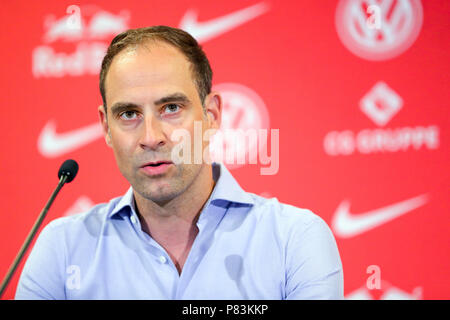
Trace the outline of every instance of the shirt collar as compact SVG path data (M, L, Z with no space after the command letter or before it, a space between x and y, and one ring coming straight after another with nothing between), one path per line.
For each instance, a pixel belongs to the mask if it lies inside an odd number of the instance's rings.
M212 166L213 174L213 178L216 182L216 184L210 198L210 201L218 199L219 200L226 200L230 202L240 203L254 205L254 200L248 193L244 191L226 167L226 166L221 163L213 163Z
M212 163L213 178L216 182L214 189L205 206L206 208L213 200L225 200L229 202L254 205L254 200L248 193L244 191L223 163ZM110 218L123 210L126 207L130 208L134 215L136 211L132 186L128 190L121 198L109 215Z
M131 186L130 186L126 193L120 198L119 202L115 205L113 209L109 214L109 218L111 218L117 214L123 211L123 209L127 207L128 208L130 208L134 215L136 211L135 208L135 203L134 199L133 190Z

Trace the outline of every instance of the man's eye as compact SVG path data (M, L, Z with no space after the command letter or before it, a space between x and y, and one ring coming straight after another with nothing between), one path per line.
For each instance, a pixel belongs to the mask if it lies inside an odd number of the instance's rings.
M137 116L135 111L126 111L120 114L120 118L124 119L125 120L132 120L136 118Z
M180 106L176 104L169 104L165 106L164 109L165 112L170 114L171 113L176 113L178 110L179 112Z

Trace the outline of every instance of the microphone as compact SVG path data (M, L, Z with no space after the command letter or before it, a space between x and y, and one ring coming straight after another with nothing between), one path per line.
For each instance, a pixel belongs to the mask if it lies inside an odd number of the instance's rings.
M77 162L71 159L69 159L64 162L61 166L58 172L58 178L62 179L62 176L67 176L66 181L64 181L68 183L70 182L74 179L78 171L79 166L78 166Z
M0 289L0 299L19 264L27 250L53 202L56 197L58 193L65 183L71 182L75 177L78 171L79 166L76 161L69 159L64 162L61 166L58 172L59 183L50 197L47 203L41 212L26 239L15 259L2 282Z

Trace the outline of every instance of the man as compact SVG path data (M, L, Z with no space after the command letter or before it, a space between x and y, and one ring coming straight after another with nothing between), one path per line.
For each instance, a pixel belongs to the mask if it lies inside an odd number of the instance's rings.
M203 132L220 128L222 104L220 94L211 90L212 73L207 58L195 40L182 30L163 26L127 30L114 38L103 61L100 76L100 87L103 103L98 110L107 145L112 147L120 172L132 185L126 194L81 214L57 219L48 224L41 233L22 273L16 294L16 299L341 299L343 295L343 271L337 247L331 232L325 222L311 211L280 203L275 199L266 199L243 191L223 164L189 161L175 162L172 152L179 141L172 138L174 133L181 130L193 137L195 123L201 123ZM195 142L207 148L209 144L200 137L193 138L191 151Z

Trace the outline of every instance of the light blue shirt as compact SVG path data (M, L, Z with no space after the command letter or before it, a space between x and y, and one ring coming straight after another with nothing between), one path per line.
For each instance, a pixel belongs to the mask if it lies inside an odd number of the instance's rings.
M100 204L83 213L53 220L41 232L21 274L15 298L22 299L227 299L343 299L343 269L335 240L327 224L311 211L280 203L276 198L268 199L244 191L223 164L214 164L213 169L216 184L210 197L200 214L197 224L199 230L180 275L165 249L142 230L135 208L132 187L124 196L113 199L108 203Z

